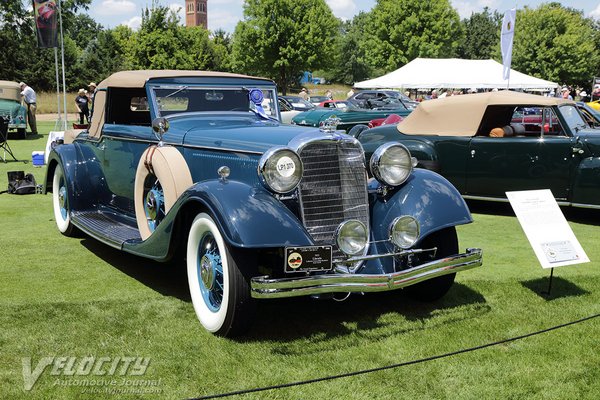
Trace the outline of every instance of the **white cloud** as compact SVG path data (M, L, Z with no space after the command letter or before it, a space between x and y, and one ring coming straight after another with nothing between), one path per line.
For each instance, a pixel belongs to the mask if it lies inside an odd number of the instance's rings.
M128 20L122 22L121 25L125 25L131 28L132 30L137 31L140 27L142 22L142 18L139 16L135 16Z
M243 17L243 12L241 8L232 8L215 10L211 10L209 2L208 5L208 29L213 32L219 29L222 29L227 32L233 33L237 24Z
M127 0L103 0L101 4L94 10L98 15L105 16L115 16L120 15L129 14L136 11L137 7L135 3L131 1Z
M174 12L179 16L180 20L180 24L185 25L186 21L186 17L183 3L172 3L168 6L170 10Z
M596 8L589 13L589 16L593 18L598 19L600 20L600 3L599 3Z
M456 9L461 19L468 18L474 13L483 11L483 7L489 7L491 11L496 10L499 6L499 0L452 0L451 2L452 6ZM503 12L506 10L497 10Z
M341 18L345 20L353 18L356 13L356 6L354 0L326 0L333 13L336 17Z

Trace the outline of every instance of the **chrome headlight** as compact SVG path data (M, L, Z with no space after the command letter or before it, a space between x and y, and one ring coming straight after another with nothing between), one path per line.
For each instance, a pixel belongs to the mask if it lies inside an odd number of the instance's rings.
M340 250L347 255L351 256L361 254L367 246L368 240L368 234L366 226L361 222L357 220L348 220L339 225L336 231L336 242Z
M402 144L395 142L390 142L379 147L373 154L370 161L370 170L378 181L386 185L393 186L397 186L406 181L412 172L413 166L413 161L409 150Z
M303 172L303 165L298 155L290 149L283 147L276 147L270 149L259 159L258 174L263 184L270 190L276 193L287 193L295 189L301 179Z
M403 249L407 249L411 247L419 240L420 234L420 226L417 220L411 216L401 216L396 218L395 218L390 227L390 239L395 245Z

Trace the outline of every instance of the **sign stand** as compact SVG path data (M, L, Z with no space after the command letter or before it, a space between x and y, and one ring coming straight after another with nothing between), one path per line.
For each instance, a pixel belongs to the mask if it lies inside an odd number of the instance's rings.
M547 291L543 291L542 294L549 296L550 296L551 293L552 281L553 276L554 268L551 268L551 273L549 278L549 282Z

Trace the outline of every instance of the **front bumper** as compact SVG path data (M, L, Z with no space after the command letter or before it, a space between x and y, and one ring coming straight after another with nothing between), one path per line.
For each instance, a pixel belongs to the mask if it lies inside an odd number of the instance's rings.
M251 297L256 298L282 298L329 293L368 292L388 291L403 288L433 278L474 268L482 265L482 250L470 248L464 253L429 262L412 268L389 274L343 274L333 273L300 277L276 279L272 279L267 276L255 277L251 279Z

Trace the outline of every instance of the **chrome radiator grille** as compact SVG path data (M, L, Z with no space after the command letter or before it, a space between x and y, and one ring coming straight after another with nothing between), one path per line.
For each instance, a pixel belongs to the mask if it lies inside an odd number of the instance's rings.
M369 209L364 154L359 144L348 141L323 140L310 143L303 148L299 154L304 166L304 174L299 187L302 216L304 225L317 244L328 245L333 245L333 258L338 258L343 255L335 245L334 236L336 230L340 223L349 219L356 219L362 221L369 229Z

